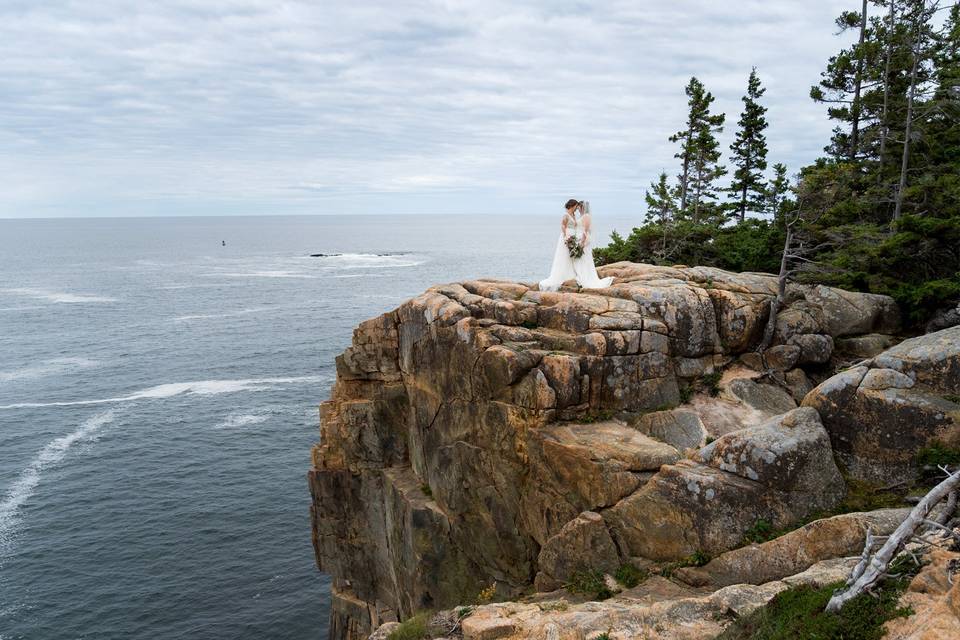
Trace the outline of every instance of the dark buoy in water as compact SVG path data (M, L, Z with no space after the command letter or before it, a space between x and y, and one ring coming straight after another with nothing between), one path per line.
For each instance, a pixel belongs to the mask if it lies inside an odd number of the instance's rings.
M225 240L222 240L222 246L226 246L226 244Z

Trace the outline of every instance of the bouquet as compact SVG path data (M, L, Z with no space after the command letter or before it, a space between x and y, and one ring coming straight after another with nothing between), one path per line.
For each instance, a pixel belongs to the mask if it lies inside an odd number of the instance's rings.
M575 260L581 258L584 254L584 247L576 236L571 235L566 240L566 244L570 257Z

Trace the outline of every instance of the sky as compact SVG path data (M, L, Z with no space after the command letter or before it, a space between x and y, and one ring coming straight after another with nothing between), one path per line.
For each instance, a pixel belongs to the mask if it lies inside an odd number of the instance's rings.
M675 146L667 138L683 126L686 104L683 88L693 74L716 96L715 109L728 115L722 142L726 157L752 65L767 88L769 162L784 162L792 172L819 155L832 130L823 108L807 97L826 61L848 38L836 35L834 17L859 1L797 0L538 2L433 0L393 1L171 0L151 2L106 0L1 0L0 5L0 217L312 214L555 214L569 197L591 200L594 214L631 215L643 212L643 192L662 169L676 174Z

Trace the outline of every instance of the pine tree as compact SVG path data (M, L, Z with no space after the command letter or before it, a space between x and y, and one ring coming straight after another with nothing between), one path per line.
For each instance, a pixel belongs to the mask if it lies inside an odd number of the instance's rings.
M766 91L761 86L755 67L748 78L747 94L742 97L744 108L738 123L739 128L735 140L730 147L732 154L732 163L735 167L733 178L728 190L734 200L735 211L741 222L745 220L747 211L762 212L765 202L765 185L763 173L767 167L767 146L764 132L768 124L765 117L767 109L757 102Z
M691 218L695 223L700 222L702 213L716 197L714 182L726 172L719 162L720 154L716 134L720 133L725 119L725 114L711 115L710 106L715 99L712 95L696 77L692 77L685 90L688 100L688 113L686 127L669 138L670 142L680 142L681 148L675 157L681 159L682 166L681 172L678 176L678 188L680 200L680 214Z
M867 69L874 66L880 53L873 39L873 33L867 19L867 0L862 0L861 12L846 11L835 20L841 33L850 29L858 29L858 43L831 57L818 85L811 87L810 96L815 101L828 104L828 116L840 123L835 129L830 145L824 148L836 159L855 160L860 150L860 135L864 114L862 94L864 88Z
M668 177L665 172L661 172L656 182L652 182L645 194L645 200L647 207L646 222L665 225L674 220L677 210L676 192L668 184Z
M777 163L773 165L774 174L773 178L768 184L765 190L764 197L765 201L764 212L770 215L775 219L780 216L780 210L785 199L790 190L790 186L787 174L787 169L785 165L781 163Z
M915 127L916 122L927 118L935 104L920 104L927 89L933 89L927 84L933 79L935 72L932 68L938 47L939 35L933 30L932 19L937 9L937 3L927 4L926 0L908 0L903 19L909 24L909 58L910 62L907 87L905 112L902 117L902 150L898 184L895 193L894 221L899 220L902 214L908 183L908 173L910 168L911 152L916 143L923 142L925 130L921 127Z

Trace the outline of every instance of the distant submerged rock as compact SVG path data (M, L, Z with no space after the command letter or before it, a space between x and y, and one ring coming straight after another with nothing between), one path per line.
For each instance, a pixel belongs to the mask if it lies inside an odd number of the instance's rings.
M321 444L315 447L309 477L314 546L319 567L333 576L331 639L364 639L382 624L477 601L477 594L493 585L498 600L559 587L581 570L611 573L622 563L651 566L700 554L724 557L761 518L774 527L786 527L839 503L846 489L831 452L839 434L810 400L797 409L797 400L829 374L837 338L872 336L872 344L888 344L899 327L899 311L890 297L790 284L787 305L778 316L769 362L753 352L762 338L777 281L774 275L617 263L599 269L616 280L608 289L581 291L571 284L552 294L525 283L483 279L438 286L355 329L352 343L337 360L337 379L330 400L321 405ZM552 611L532 602L487 605L463 621L464 638L585 637L603 631L639 633L660 623L670 638L698 637L684 620L696 618L702 632L722 630L723 613L759 607L791 580L821 585L841 578L848 567L829 551L794 560L787 572L767 567L763 582L730 584L741 561L709 569L689 585L653 578L601 605L581 606L568 597ZM846 554L862 530L861 520L850 520L851 532L836 549ZM922 343L899 355L904 363L922 360ZM873 367L892 367L878 356Z

